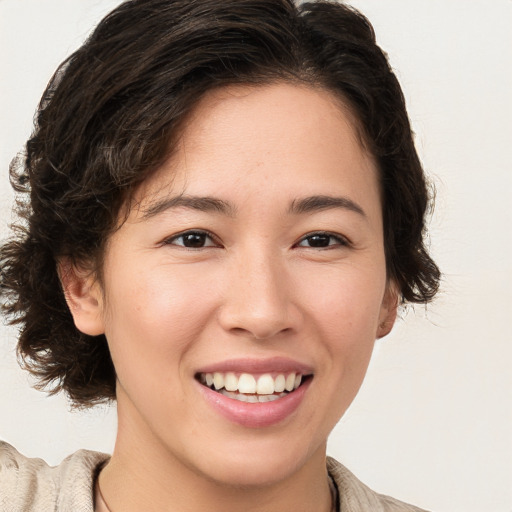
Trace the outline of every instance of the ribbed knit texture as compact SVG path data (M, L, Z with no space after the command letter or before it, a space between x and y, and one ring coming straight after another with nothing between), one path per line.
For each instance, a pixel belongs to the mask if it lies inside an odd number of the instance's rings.
M94 512L93 500L95 479L100 467L109 459L108 455L96 452L81 450L66 458L59 466L49 467L42 459L26 458L8 444L0 441L0 512ZM339 512L427 512L418 508L376 493L363 484L348 470L332 458L327 458L327 470L334 480L339 491L340 503Z
M0 512L94 512L93 502L95 477L99 467L110 457L101 453L83 450L78 451L65 459L59 466L50 467L41 459L24 457L10 445L0 441Z
M327 467L329 473L336 483L339 492L340 504L339 512L428 512L419 508L402 502L388 496L376 493L356 478L348 469L331 457L327 457Z

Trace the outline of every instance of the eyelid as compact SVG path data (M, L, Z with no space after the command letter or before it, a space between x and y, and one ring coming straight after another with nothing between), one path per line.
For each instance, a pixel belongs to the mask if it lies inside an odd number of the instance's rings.
M302 236L294 245L294 247L305 247L298 245L307 239L316 235L319 235L331 237L337 240L339 243L326 246L327 247L310 247L308 248L319 250L323 250L336 247L348 247L352 246L352 242L345 236L344 236L339 233L327 231L312 231Z
M222 245L219 240L217 236L208 230L200 228L191 228L184 230L167 237L162 241L161 245L171 245L182 248L188 250L193 250L193 251L206 248L217 247L221 247ZM198 248L187 247L183 245L174 243L174 241L183 236L189 234L200 234L205 235L212 240L213 244Z

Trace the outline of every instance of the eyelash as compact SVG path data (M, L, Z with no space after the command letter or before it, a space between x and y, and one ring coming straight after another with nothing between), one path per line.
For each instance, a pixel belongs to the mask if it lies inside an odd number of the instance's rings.
M162 242L166 245L175 245L183 248L189 250L197 250L210 247L221 247L221 244L217 240L214 234L206 230L196 229L192 230L188 230L177 234L167 239ZM180 244L175 243L177 240L186 236L195 236L208 238L212 243L209 245L203 245L199 247L187 247L184 243Z
M190 250L197 250L210 247L222 247L213 233L206 230L196 229L198 230L188 230L177 234L165 240L163 244L170 245L175 245ZM319 250L326 250L328 249L342 246L343 247L350 246L350 242L344 237L338 234L323 231L309 233L302 237L293 247L301 247ZM197 236L202 238L203 242L208 238L212 243L209 245L202 245L198 247L188 246L183 243L179 244L175 241L187 236ZM300 244L306 241L314 238L315 237L325 237L329 238L329 243L325 246L305 246ZM335 243L330 243L331 239L335 241Z
M350 242L344 237L338 234L324 231L315 232L309 233L302 237L295 245L295 247L302 247L320 250L325 250L334 248L339 247L345 247L350 246ZM330 243L326 246L321 246L317 247L311 246L301 246L300 244L305 241L316 237L327 237L332 240L335 240L336 243Z

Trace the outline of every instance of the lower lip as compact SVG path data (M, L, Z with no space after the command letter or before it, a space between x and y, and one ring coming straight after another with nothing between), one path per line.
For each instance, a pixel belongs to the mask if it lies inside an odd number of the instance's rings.
M298 388L284 397L270 402L256 403L251 403L239 401L235 399L229 398L199 383L197 383L203 396L214 409L223 416L230 421L245 427L252 428L268 427L280 423L293 414L298 408L302 402L311 382L311 377Z

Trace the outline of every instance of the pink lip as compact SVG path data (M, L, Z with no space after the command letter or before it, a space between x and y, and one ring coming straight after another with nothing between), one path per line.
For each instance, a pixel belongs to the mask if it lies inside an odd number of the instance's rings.
M308 389L312 379L308 379L299 388L283 397L271 402L257 403L248 403L229 398L197 382L199 390L208 403L219 413L228 420L232 422L248 428L256 428L267 427L278 424L290 416L298 409Z
M303 375L308 375L314 373L311 367L288 358L278 357L265 359L249 359L247 358L233 359L217 363L213 363L199 369L197 373L229 372L258 374L269 373L300 373Z

